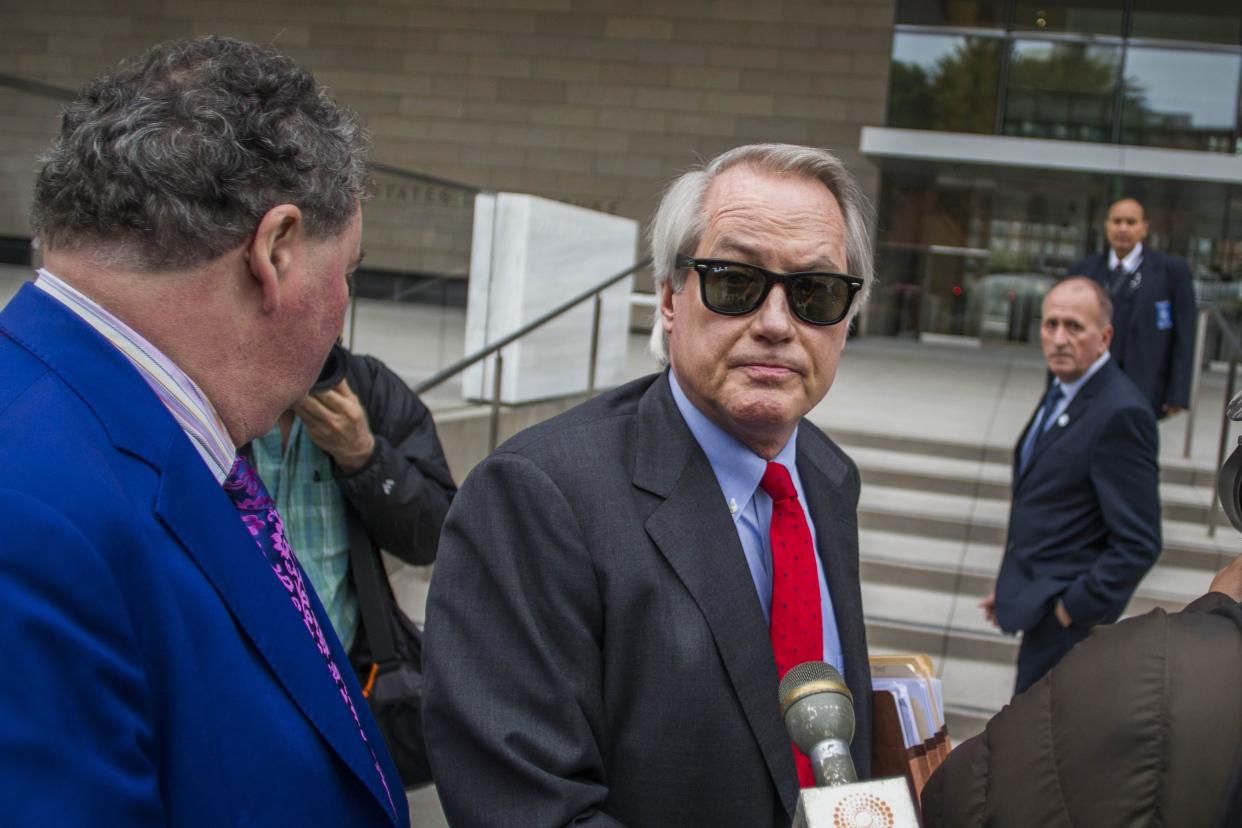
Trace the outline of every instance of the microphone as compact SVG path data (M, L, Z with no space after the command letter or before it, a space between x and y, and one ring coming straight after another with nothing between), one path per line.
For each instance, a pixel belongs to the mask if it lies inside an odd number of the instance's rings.
M833 787L858 782L850 751L855 725L852 695L842 676L833 666L821 661L808 661L795 666L788 671L779 686L780 709L787 730L793 742L809 758L817 787Z
M833 666L821 661L809 661L794 666L784 676L778 690L782 718L793 742L809 758L817 787L804 789L799 794L793 828L919 828L919 820L907 781L903 776L859 782L849 749L855 731L855 718L852 695L842 676Z

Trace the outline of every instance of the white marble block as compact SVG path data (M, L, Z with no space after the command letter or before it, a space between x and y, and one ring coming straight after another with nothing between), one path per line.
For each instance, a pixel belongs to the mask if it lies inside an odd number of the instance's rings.
M486 192L476 197L466 320L465 353L471 355L582 292L633 265L637 259L638 223L632 220L524 194ZM594 303L591 299L503 349L501 403L514 404L580 393L586 390ZM624 378L632 277L627 277L603 292L599 330L596 389L619 384ZM493 384L493 361L491 357L463 373L463 395L469 399L491 400Z

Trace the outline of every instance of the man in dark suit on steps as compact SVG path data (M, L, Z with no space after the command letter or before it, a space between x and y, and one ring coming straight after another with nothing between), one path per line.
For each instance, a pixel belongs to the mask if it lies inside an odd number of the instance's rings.
M1109 298L1102 287L1083 276L1060 281L1044 298L1041 340L1047 364L1055 378L1015 447L1012 503L1007 543L995 590L982 604L987 618L1007 632L1024 631L1018 659L1017 694L1022 692L1056 664L1094 625L1116 621L1161 549L1157 425L1148 403L1109 355L1111 334Z
M1143 246L1149 229L1143 205L1130 197L1111 204L1105 225L1110 250L1090 255L1072 265L1067 275L1085 275L1102 285L1109 294L1114 308L1112 321L1114 329L1111 351L1113 358L1150 402L1158 419L1181 411L1189 405L1196 320L1196 309L1192 275L1182 259Z

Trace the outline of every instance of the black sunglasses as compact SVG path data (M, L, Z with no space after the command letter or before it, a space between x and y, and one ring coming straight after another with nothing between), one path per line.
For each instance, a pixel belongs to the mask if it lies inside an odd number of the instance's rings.
M863 288L864 280L856 276L816 271L780 274L749 264L717 259L700 259L679 255L676 261L677 267L695 269L700 275L701 298L705 306L714 312L725 315L742 315L750 313L762 305L775 283L785 286L788 304L796 317L812 325L824 326L836 324L845 318L856 295Z

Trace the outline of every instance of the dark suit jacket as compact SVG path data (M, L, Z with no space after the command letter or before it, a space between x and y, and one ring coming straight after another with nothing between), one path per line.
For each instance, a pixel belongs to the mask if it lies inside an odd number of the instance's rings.
M57 301L27 284L0 314L0 662L0 792L4 825L232 826L237 825L403 825L409 821L397 775L364 703L357 710L392 788L392 805L319 650L226 495L172 416L122 354ZM312 590L311 601L338 667L349 664ZM344 678L355 699L362 699L351 671Z
M442 536L426 625L424 719L433 770L446 814L453 825L790 825L799 792L790 741L779 714L777 673L764 618L737 534L710 464L676 408L665 373L637 380L520 434L474 469L453 503ZM870 767L870 679L859 586L856 507L860 486L855 465L820 431L804 421L799 431L797 464L817 533L855 702L857 725L852 751L861 777Z
M1015 447L1013 493L1008 538L996 590L996 611L1001 628L1010 632L1032 629L1051 610L1059 597L1077 626L1114 622L1162 549L1158 480L1158 437L1155 419L1145 399L1111 359L1078 391L1062 418L1039 438L1025 472L1018 474L1018 455L1026 430Z
M1127 353L1123 369L1151 404L1158 417L1164 405L1189 406L1190 387L1194 369L1193 360L1196 320L1196 304L1192 276L1185 262L1179 258L1145 247L1138 271L1142 276L1134 298L1134 309L1127 332ZM1108 252L1091 254L1070 267L1069 275L1086 275L1109 289ZM1168 302L1169 315L1162 324L1157 305Z

